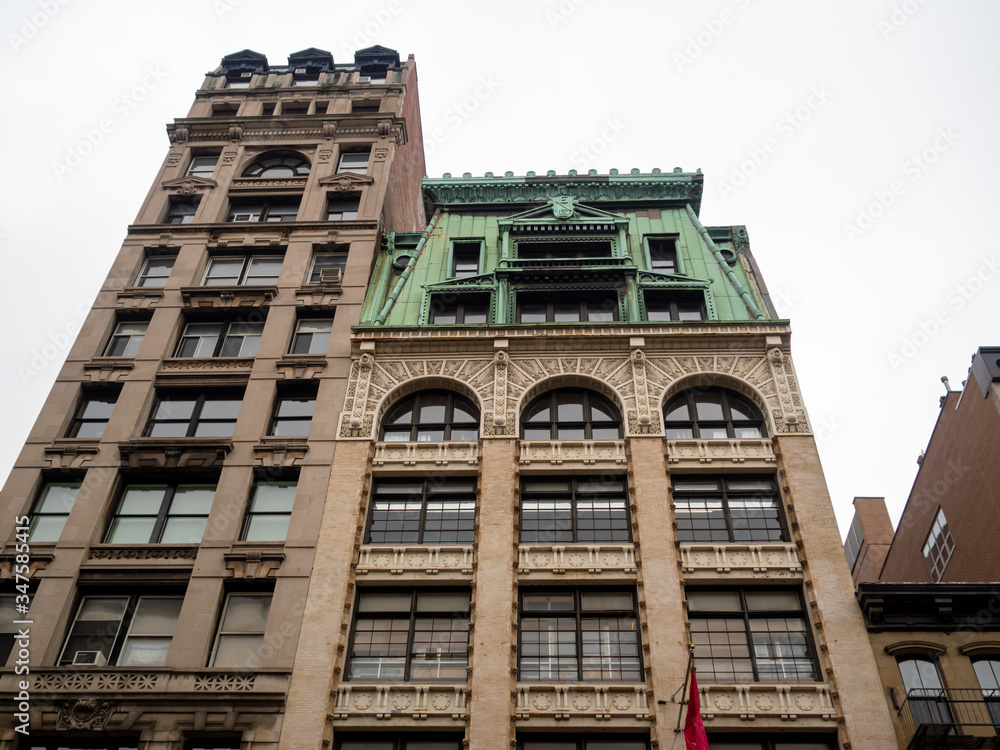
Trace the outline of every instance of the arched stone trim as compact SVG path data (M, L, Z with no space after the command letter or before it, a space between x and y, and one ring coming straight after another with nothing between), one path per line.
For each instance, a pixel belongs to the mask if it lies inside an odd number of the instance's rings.
M515 406L516 422L513 433L519 437L522 412L534 398L547 392L559 388L581 388L594 391L610 399L621 415L624 434L629 434L628 425L628 416L629 412L624 399L621 394L605 382L591 376L576 374L563 374L543 378L526 389L521 394Z
M888 645L884 647L884 651L891 656L925 656L932 657L942 655L947 652L947 647L941 644L929 641L907 640Z
M725 373L711 372L702 372L681 377L668 385L661 395L658 408L661 415L665 406L669 400L679 393L690 388L702 386L726 388L746 397L761 411L768 430L768 436L772 437L780 431L776 428L772 405L768 401L761 392L746 381Z
M966 656L973 657L983 656L1000 658L1000 641L982 641L963 645L958 648L959 653Z
M438 377L430 376L417 378L404 382L389 390L379 402L375 412L373 423L374 437L378 435L381 422L388 410L400 400L419 391L428 390L445 390L452 391L469 399L479 411L480 419L479 431L482 436L482 422L484 411L484 406L479 394L464 382L448 377Z
M287 157L293 157L301 159L308 163L311 175L315 165L312 159L300 149L281 147L283 148L265 149L259 151L255 149L246 149L244 153L244 159L235 172L236 177L242 179L256 179L243 177L245 171L258 162L272 158ZM300 175L299 178L303 179L309 175ZM265 179L276 179L274 178L261 178Z

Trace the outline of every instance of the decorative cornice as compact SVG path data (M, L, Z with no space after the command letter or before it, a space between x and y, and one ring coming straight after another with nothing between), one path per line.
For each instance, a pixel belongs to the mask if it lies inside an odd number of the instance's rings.
M168 240L174 235L201 234L239 234L246 235L256 232L274 232L275 224L266 222L256 223L226 223L165 224L128 225L127 233L139 235L154 234ZM320 231L325 232L335 229L344 232L352 230L378 230L377 220L343 220L339 221L309 222L303 221L281 222L282 233L289 234L294 231Z
M138 438L118 443L122 467L139 469L154 468L174 468L203 469L216 468L220 466L234 446L230 438Z
M912 640L907 640L888 645L884 647L885 653L891 656L910 654L928 654L939 655L947 652L947 646L932 641Z
M263 178L247 178L235 178L230 185L230 192L258 191L279 192L285 191L300 192L305 189L307 182L307 177L285 179Z

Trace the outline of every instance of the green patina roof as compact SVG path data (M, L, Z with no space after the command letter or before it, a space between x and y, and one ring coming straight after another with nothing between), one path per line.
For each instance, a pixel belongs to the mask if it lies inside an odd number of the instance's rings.
M428 215L439 209L440 219L421 248L421 233L388 235L375 267L362 315L361 330L375 323L397 285L406 256L418 258L384 320L385 327L429 326L431 302L489 298L492 325L533 325L516 323L515 298L519 292L613 293L618 296L617 325L632 322L649 326L644 300L676 294L704 295L706 321L749 322L756 318L746 299L770 321L776 318L762 283L757 277L744 226L708 228L707 235L727 257L720 262L685 209L688 204L697 215L703 186L703 174L677 170L669 173L591 174L504 176L424 178L423 185ZM519 259L517 246L543 248L546 241L577 242L598 239L611 246L610 257L549 261ZM460 278L452 277L452 249L454 242L481 242L479 274ZM675 273L658 273L649 268L648 239L674 239L679 262ZM654 325L683 325L674 321Z

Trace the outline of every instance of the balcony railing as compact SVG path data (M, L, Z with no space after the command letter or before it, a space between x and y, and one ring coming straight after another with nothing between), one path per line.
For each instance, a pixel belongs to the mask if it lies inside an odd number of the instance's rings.
M908 743L907 750L920 750L932 748L978 748L1000 750L1000 690L964 689L954 688L950 689L916 689L909 691L898 713Z

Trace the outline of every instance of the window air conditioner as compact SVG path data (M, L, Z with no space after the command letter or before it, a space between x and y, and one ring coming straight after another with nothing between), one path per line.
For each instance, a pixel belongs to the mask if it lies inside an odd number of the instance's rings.
M295 75L306 75L307 73L307 68L297 68L293 71Z
M359 76L358 79L358 83L370 83L371 81L371 77L369 76Z
M77 665L103 666L107 664L106 656L100 651L79 651L75 652L72 664Z
M320 268L320 281L323 283L341 283L342 279L342 269L338 267Z
M248 79L252 77L253 73L251 72L241 72L240 74L240 78L246 78Z

